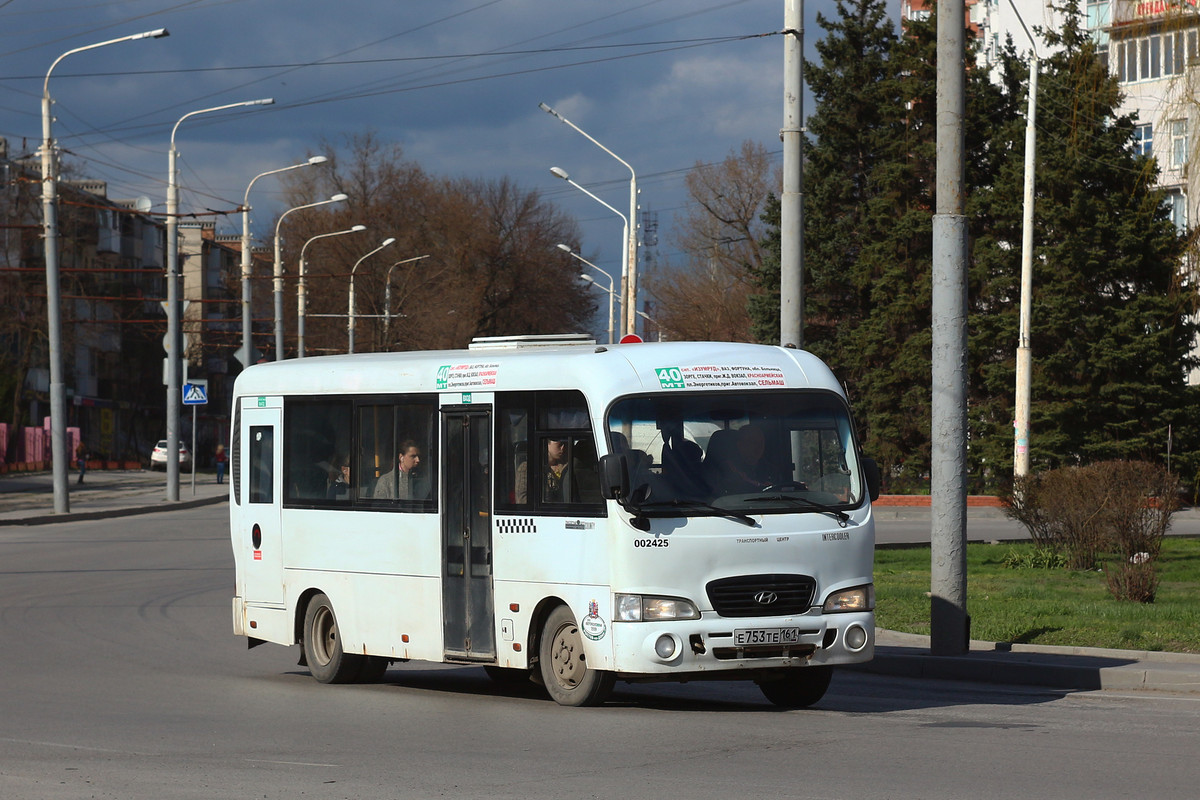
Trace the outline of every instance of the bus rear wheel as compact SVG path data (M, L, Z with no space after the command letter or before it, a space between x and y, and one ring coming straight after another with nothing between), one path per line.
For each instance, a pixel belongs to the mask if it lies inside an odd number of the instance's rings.
M586 706L599 705L607 699L615 683L615 677L609 672L588 668L579 626L568 606L558 606L548 617L543 628L539 649L539 667L546 690L554 701L565 706Z
M313 677L321 683L349 683L357 681L362 671L362 657L344 652L341 645L340 632L332 604L324 593L313 596L305 613L303 644L306 662Z
M806 708L821 700L829 687L832 675L832 668L828 666L814 666L794 670L784 677L758 681L758 685L766 698L772 703L783 708L793 709Z

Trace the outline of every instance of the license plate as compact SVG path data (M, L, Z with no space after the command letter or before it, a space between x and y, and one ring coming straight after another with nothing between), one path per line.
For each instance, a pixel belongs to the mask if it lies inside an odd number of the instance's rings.
M734 629L734 640L736 646L792 644L800 642L800 628L767 628L765 629Z

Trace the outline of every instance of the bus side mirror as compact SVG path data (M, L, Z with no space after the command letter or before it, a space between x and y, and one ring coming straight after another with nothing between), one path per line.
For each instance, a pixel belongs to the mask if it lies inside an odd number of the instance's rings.
M872 502L877 501L880 495L881 485L881 475L879 467L876 461L871 458L863 458L862 463L864 475L866 482L869 496Z
M629 491L629 477L628 462L625 455L610 455L603 455L599 460L600 484L601 495L606 499L619 499L628 497Z

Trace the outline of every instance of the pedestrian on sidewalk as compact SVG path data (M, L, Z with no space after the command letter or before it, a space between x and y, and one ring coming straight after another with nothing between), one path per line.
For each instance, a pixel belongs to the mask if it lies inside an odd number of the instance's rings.
M216 484L223 484L224 478L227 460L225 449L223 444L218 444L216 450L215 456L216 470Z
M81 485L84 481L84 477L86 469L87 455L83 442L81 440L77 445L75 452L75 457L79 471L77 483Z

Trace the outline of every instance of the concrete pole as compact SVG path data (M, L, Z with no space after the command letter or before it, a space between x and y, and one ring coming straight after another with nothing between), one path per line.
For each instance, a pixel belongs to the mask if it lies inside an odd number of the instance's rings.
M1036 118L1039 63L1035 41L1014 3L1009 0L1030 42L1029 67L1029 89L1025 145L1021 284L1018 345L1016 357L1014 431L1014 479L1029 475L1030 463L1029 441L1030 431L1032 364L1031 339L1031 316L1033 269L1033 233L1036 153Z
M248 186L242 210L241 271L241 282L242 296L241 300L243 369L247 368L254 363L252 338L251 285L252 264L251 255L250 209L248 202L250 187Z
M178 210L177 154L173 134L169 151L169 168L166 211L167 261L166 277L167 287L167 386L165 395L168 451L165 468L166 476L166 499L173 502L179 500L179 407L181 403L181 327L179 314L178 255L177 222Z
M780 133L783 146L783 183L781 200L780 313L780 342L782 346L803 347L803 141L803 0L785 0L784 42L785 48L784 83L784 123Z
M62 362L60 279L58 257L57 180L55 149L51 133L51 100L48 90L49 73L42 99L43 143L41 150L42 177L43 223L46 274L48 338L50 383L51 450L54 511L61 514L69 513L68 457L66 443L66 409Z
M969 619L966 606L966 516L967 284L966 276L967 234L964 181L965 49L964 0L942 0L937 11L936 208L933 220L932 351L931 570L931 652L936 655L954 655L966 652L969 640Z

